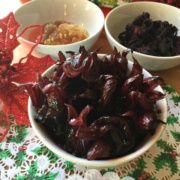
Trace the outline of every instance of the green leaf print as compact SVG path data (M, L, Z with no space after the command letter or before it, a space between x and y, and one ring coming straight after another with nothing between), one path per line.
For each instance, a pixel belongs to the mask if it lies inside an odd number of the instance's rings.
M175 104L180 103L180 96L171 96L173 97L169 99L173 101L174 101Z
M20 143L24 142L25 139L28 134L26 126L22 125L17 125L15 128L16 135L8 137L7 138L7 143L13 142L14 143L20 144Z
M172 156L172 154L165 153L161 153L155 158L153 163L155 164L157 170L163 169L163 167L167 167L171 170L172 174L172 175L178 172L179 171L178 168L177 164L177 160L176 158Z
M146 163L143 158L139 158L141 159L138 159L138 166L142 169L143 169L147 168Z
M44 180L45 178L44 179L44 174L40 176L37 174L38 166L37 165L37 161L36 161L30 165L28 171L28 179L37 179L35 180L39 179Z
M25 175L17 175L19 176L15 179L18 180L25 180Z
M32 150L31 151L37 155L40 154L42 154L42 151L43 147L40 147L40 146Z
M35 174L36 173L38 168L37 163L37 161L33 162L35 163L30 164L28 172L30 174Z
M134 169L131 173L129 173L126 175L134 178L137 179L138 179L138 176L139 178L142 172L142 170L137 168L138 169Z
M74 169L74 163L73 163L69 161L65 161L66 169L66 170L71 171L75 170Z
M45 176L45 180L54 180L57 176L59 173L60 172L54 173L50 172L49 174Z
M40 177L40 175L36 175L35 178L35 180L46 180L45 177L45 175L41 175Z
M46 147L44 146L40 146L42 147L38 147L32 150L32 152L36 154L37 155L44 155L48 157L48 159L51 163L55 163L59 158L59 156L55 154Z
M172 135L176 141L180 142L180 132L178 132L170 131Z
M163 168L165 166L166 166L167 161L166 156L167 158L167 153L161 153L156 157L155 158L154 163L156 167L157 170L159 170Z
M152 180L156 180L156 178L148 174L145 170L147 167L147 165L143 158L139 158L137 164L137 168L133 169L133 171L128 173L127 176L130 176L138 180L139 179L145 179Z
M168 116L167 120L167 124L172 125L178 123L179 118L174 116Z
M38 174L38 170L37 161L36 161L30 165L28 171L27 170L28 174L26 175L17 175L19 176L15 179L18 180L54 180L57 176L60 173L58 172L54 173L50 172L48 172L45 174Z
M173 148L166 143L166 141L163 141L161 138L158 142L157 140L157 143L156 143L159 148L164 150L165 152L169 152L175 150Z
M17 156L16 161L16 165L17 167L21 166L21 165L25 159L26 155L26 154L23 150L19 150L16 154L16 158Z
M23 174L18 174L18 175L16 179L17 180L34 180L39 179L37 175L36 176L37 168L37 162L30 164L29 168L26 175L25 173Z
M169 94L177 92L175 90L175 89L168 85L166 85L162 88L169 93Z
M176 159L177 154L176 149L175 149L169 145L168 145L166 141L164 141L161 139L157 142L157 146L161 148L160 149L164 150L164 152L161 152L161 153L157 155L158 156L154 158L154 162L153 162L156 167L157 170L163 169L163 167L166 167L170 169L172 174L172 175L178 172L179 172L177 162L178 164L177 157Z
M8 150L6 150L0 149L0 160L8 158L8 157L12 156L11 152Z
M113 7L117 7L118 5L118 0L93 0L93 4L94 2L95 4L100 6L105 5L112 6Z
M98 0L93 0L92 2L97 5L100 6L102 6L102 3Z

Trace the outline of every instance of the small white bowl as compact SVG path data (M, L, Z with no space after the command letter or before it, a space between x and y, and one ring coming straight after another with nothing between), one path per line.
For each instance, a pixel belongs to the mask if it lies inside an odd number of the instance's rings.
M75 24L82 25L87 31L90 36L86 39L75 43L64 45L44 45L40 44L33 50L33 55L38 56L43 56L48 54L51 55L54 60L58 60L58 52L61 51L66 55L66 51L72 51L77 52L80 46L84 46L87 50L91 48L95 43L99 36L102 30L104 23L104 17L103 13L99 7L93 3L87 0L34 0L23 5L14 13L16 21L21 24L21 25L17 32L17 36L26 27L33 24L43 24L54 21L61 20L67 21ZM26 33L19 38L20 43L24 46L30 49L33 45L35 44L26 39L28 35L33 32L26 31Z
M171 24L175 25L178 29L178 36L180 36L180 9L163 3L149 2L135 2L133 3L128 3L124 5L118 7L114 9L106 16L105 21L105 30L107 38L112 48L115 47L121 52L126 49L128 48L119 43L118 35L125 30L126 25L130 23L134 20L134 18L140 15L144 12L149 12L151 20L156 20L167 21ZM171 68L176 66L180 64L180 55L168 57L162 57L147 55L134 51L133 56L137 59L141 66L147 70L162 70ZM130 55L129 54L128 59L132 61L132 56Z
M31 125L36 134L39 138L44 144L46 146L53 152L63 158L74 163L90 167L114 167L128 162L138 157L144 153L158 140L162 133L164 129L165 125L160 123L157 127L155 134L144 139L142 143L137 147L136 151L122 157L106 160L88 160L83 158L77 157L67 152L62 149L53 141L44 128L42 124L35 121L34 117L36 113L34 107L33 107L31 99L29 97L28 106L28 113ZM167 118L167 105L165 97L164 99L160 100L156 102L158 107L161 111L159 118L160 119L164 122L166 122ZM48 77L53 73L57 66L58 65L53 65L45 71L42 75ZM152 75L143 69L144 78L145 77L149 77ZM129 61L128 62L128 69L131 70L132 68L133 63ZM155 89L161 92L163 92L162 88L159 86ZM104 54L98 54L99 58L103 58Z

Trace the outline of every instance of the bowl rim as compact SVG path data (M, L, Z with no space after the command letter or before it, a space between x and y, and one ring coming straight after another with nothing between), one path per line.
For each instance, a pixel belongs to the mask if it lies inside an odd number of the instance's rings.
M121 165L127 163L132 160L137 158L143 154L151 148L161 136L165 128L165 124L159 124L154 135L150 136L149 135L150 141L150 142L144 146L139 149L138 150L124 156L106 160L88 160L84 158L77 157L69 153L62 149L52 141L47 141L47 138L43 136L42 135L37 128L39 127L38 122L35 121L33 115L34 107L32 106L32 102L30 97L29 96L28 103L28 114L31 126L37 136L41 141L44 145L57 155L67 160L76 164L80 164L84 166L91 167L99 167L103 168L108 167L113 167ZM160 100L163 105L163 108L162 121L166 123L167 119L167 109L168 109L166 97ZM51 66L43 73L42 72L42 76L44 76L48 73L54 70L58 65L55 64ZM143 69L143 75L145 72L147 76L152 76L147 70ZM133 62L132 62L128 60L128 69L130 65L132 67ZM159 86L156 88L160 91L164 93L162 88ZM105 54L98 54L98 57L102 58ZM48 134L48 139L50 139L49 135ZM39 125L42 126L42 124Z
M120 45L123 49L127 49L127 47L126 47L116 40L115 39L110 32L108 28L108 24L107 26L108 21L110 21L109 19L112 15L113 14L119 11L119 9L130 6L130 7L132 6L145 5L143 6L157 5L163 7L163 6L166 7L171 8L173 10L175 9L179 11L180 14L179 8L175 7L171 5L166 4L158 2L141 1L138 2L136 2L123 4L114 8L114 9L109 12L105 18L104 26L106 34L106 36L108 35L114 43L118 45L119 47ZM135 55L139 56L143 56L145 58L151 58L153 60L155 58L159 60L166 60L164 61L171 59L169 58L174 59L180 58L180 55L170 56L157 56L149 55L137 52L138 51L136 51L131 52ZM180 32L180 29L179 30Z
M88 4L91 4L97 11L98 9L99 16L98 14L98 18L101 18L102 20L100 24L98 25L100 25L98 29L85 39L82 40L74 43L59 45L49 45L39 44L35 47L39 46L38 47L44 48L47 49L45 48L59 47L74 46L75 44L75 46L79 45L78 46L83 43L87 41L88 40L92 39L98 34L101 32L104 26L104 22L105 20L104 15L102 11L99 6L98 6L94 3L92 1L88 1L80 0ZM34 1L30 1L26 3L21 6L14 12L14 16L16 17L16 13L20 12L18 11L25 7L30 5L29 4L37 3L36 2L36 0L32 0ZM22 26L20 26L17 31L17 36L19 36L18 38L31 45L35 45L37 43L33 42L32 42L18 35L23 31L23 30L19 32L19 28ZM33 25L37 26L35 25L41 25L39 24L33 24ZM27 26L22 29L24 29L29 26ZM43 0L40 1L44 2L43 1ZM39 0L37 0L39 1L41 0Z

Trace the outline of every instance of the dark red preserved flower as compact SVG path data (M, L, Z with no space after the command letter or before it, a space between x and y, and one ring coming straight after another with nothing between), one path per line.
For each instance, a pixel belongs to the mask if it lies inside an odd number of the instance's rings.
M79 53L69 52L71 58L66 61L62 53L59 51L60 57L57 67L50 77L48 83L43 84L45 77L41 77L37 82L32 84L29 91L29 85L25 84L24 86L28 91L36 110L35 120L43 124L56 143L62 148L75 156L87 158L88 160L99 159L107 159L122 156L129 153L134 150L144 136L155 131L157 124L162 123L158 118L157 112L156 101L164 98L164 94L154 89L159 85L163 83L163 79L158 77L144 78L141 67L135 58L134 63L131 71L128 70L128 62L126 57L129 51L124 51L121 55L115 47L111 55L105 55L101 60L98 56L98 50L91 53L87 52L84 47L80 47Z

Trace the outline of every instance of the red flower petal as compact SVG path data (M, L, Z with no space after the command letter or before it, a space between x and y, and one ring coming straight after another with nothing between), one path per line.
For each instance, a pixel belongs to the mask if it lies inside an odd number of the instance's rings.
M0 100L0 141L2 141L6 135L8 131L10 124L9 117L7 117L6 113L4 111L4 102L3 104L2 100Z
M49 66L55 63L50 56L46 56L42 58L38 58L31 55L32 49L30 51L27 55L24 60L20 59L18 63L11 65L13 58L13 52L15 48L19 45L16 34L17 29L20 25L18 23L15 19L13 13L10 13L8 16L0 20L0 102L2 102L3 106L0 110L0 140L3 140L8 131L10 125L9 116L11 114L14 116L17 124L29 124L29 121L27 111L27 103L29 95L25 92L20 91L20 90L13 82L19 83L20 84L30 82L36 82L36 73L40 74L46 70ZM41 33L42 28L40 26L40 33ZM21 32L24 33L27 28ZM33 48L39 43L37 42ZM41 38L42 34L40 34ZM36 25L39 26L41 25Z
M5 50L6 52L6 56L12 59L13 59L13 51L19 44L19 43L16 37L16 32L18 28L20 25L15 19L13 14L12 11L9 15L4 18L0 20L0 49Z
M30 56L25 63L17 64L19 63L12 65L16 68L17 72L16 75L11 78L11 81L14 82L21 84L29 82L35 82L36 80L36 73L42 74L41 73L43 72L50 66L55 63L54 60L52 60L50 56L46 56L42 58L38 58L31 56ZM8 99L8 101L6 101L6 106L10 107L9 108L9 112L13 114L15 117L16 123L19 124L29 124L29 121L27 113L27 102L29 95L25 92L20 92L20 91L17 86L16 89L12 84L11 87L7 93L6 89L4 93L3 94L3 95L5 99L4 100Z

